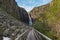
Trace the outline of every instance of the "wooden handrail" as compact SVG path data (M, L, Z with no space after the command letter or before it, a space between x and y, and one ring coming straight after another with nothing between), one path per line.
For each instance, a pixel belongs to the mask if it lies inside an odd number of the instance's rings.
M51 39L38 31L35 29L33 30L40 35L37 36L41 36L46 40L53 40Z

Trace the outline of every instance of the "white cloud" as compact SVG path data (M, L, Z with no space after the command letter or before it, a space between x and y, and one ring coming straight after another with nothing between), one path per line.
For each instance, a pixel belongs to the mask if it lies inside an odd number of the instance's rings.
M34 7L25 6L27 7L23 7L25 8L27 12L31 11Z
M31 11L34 7L33 6L29 7L31 6L25 6L27 5L23 6L25 5L19 5L19 6L24 8L27 12Z

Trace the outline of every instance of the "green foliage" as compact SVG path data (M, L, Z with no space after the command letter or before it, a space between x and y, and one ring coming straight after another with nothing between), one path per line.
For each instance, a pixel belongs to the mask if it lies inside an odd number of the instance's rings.
M50 31L44 27L43 23L37 22L36 23L32 25L32 26L38 30L39 31L45 34L46 34L46 32Z
M51 27L54 28L55 28L55 25L53 24L57 24L55 23L60 22L60 0L54 0L53 5L46 8L48 9L48 10L42 13L40 13L40 17L38 17L37 21L34 25L33 23L33 27L37 29L39 31L46 35L54 40L60 40L60 37L56 37L55 34L56 36L56 32L51 32L51 28L50 30ZM47 27L49 27L50 25L50 28ZM49 29L49 30L48 31L48 29Z
M40 22L36 22L36 23L32 25L35 29L39 31L50 38L54 40L58 40L56 36L55 35L56 33L55 32L51 32L50 29L51 28L46 28L46 26L42 25L44 24Z

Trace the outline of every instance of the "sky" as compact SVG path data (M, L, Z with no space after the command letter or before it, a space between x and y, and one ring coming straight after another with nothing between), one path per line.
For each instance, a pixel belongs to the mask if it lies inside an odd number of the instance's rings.
M30 11L35 7L41 6L47 4L53 0L16 0L17 3L19 7L21 7L25 8L25 9L28 13Z

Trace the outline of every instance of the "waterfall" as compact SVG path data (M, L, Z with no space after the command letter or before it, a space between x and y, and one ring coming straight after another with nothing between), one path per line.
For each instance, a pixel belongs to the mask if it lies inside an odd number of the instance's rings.
M29 19L29 23L30 27L32 24L32 20L28 12Z

